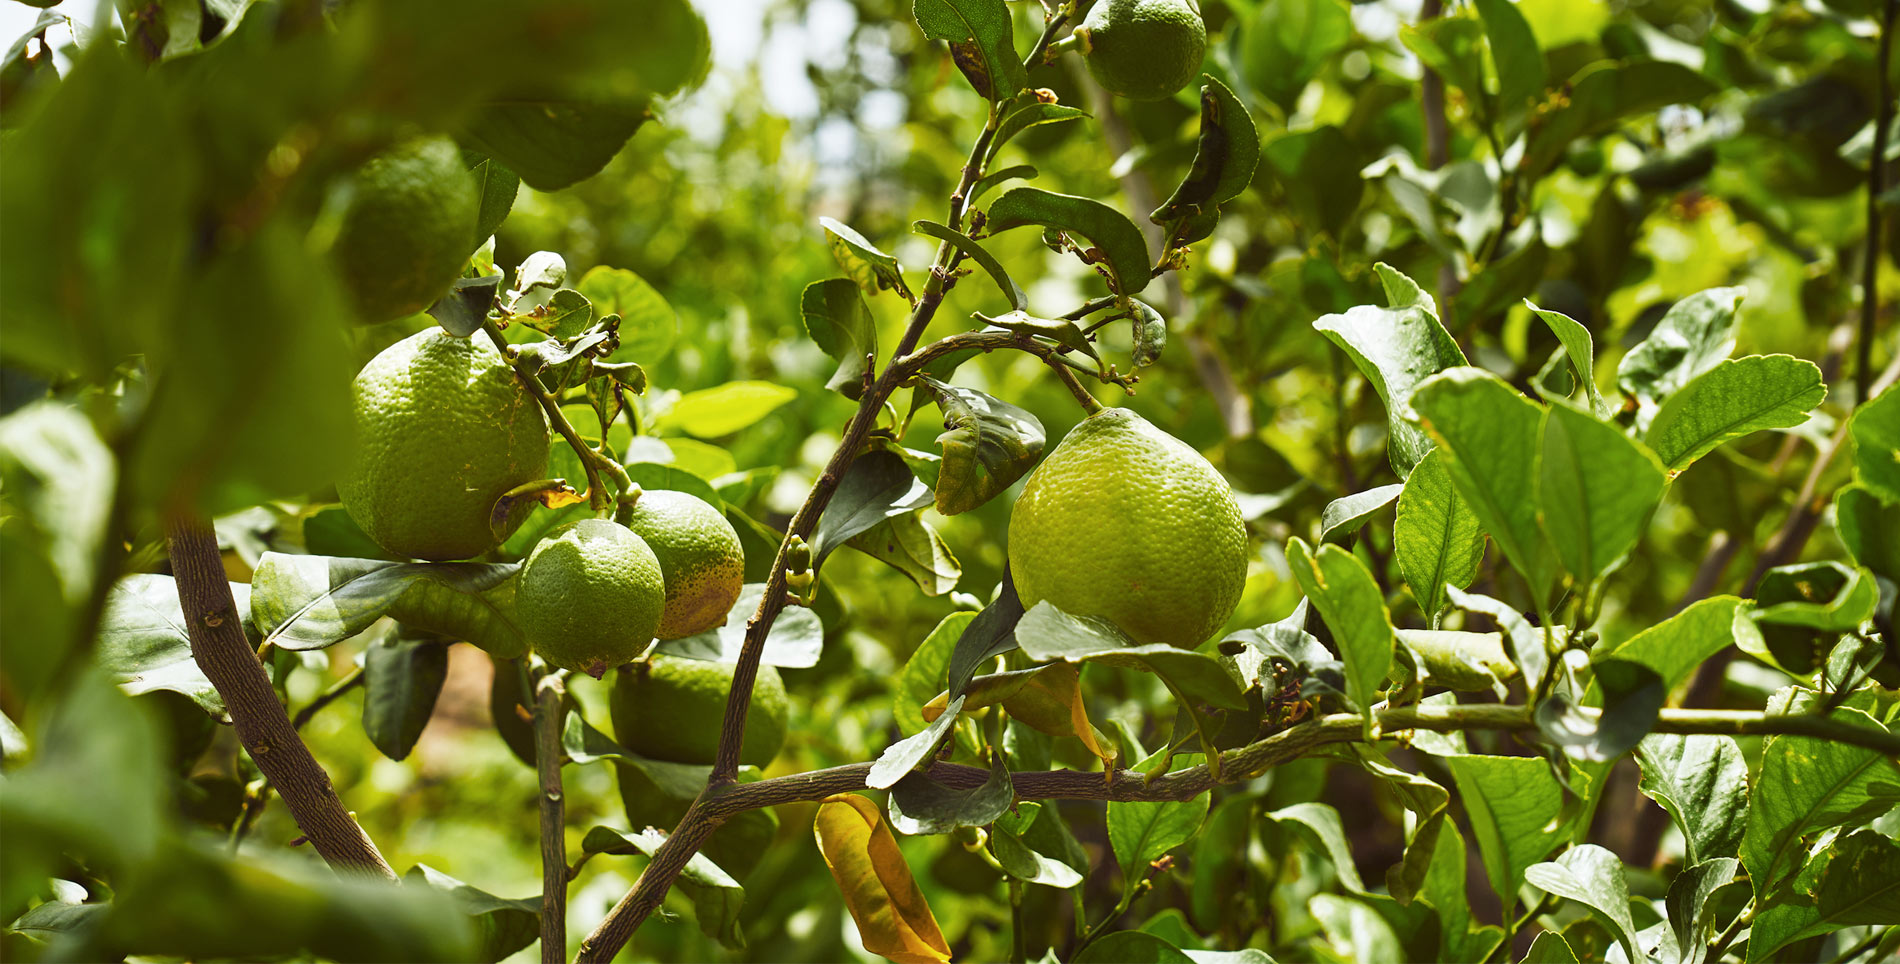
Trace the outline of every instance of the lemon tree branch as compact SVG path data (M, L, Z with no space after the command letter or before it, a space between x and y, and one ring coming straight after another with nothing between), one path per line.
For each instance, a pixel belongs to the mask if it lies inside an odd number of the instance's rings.
M639 494L624 467L598 450L586 444L561 410L559 401L548 392L535 373L529 369L529 363L506 339L496 321L489 317L483 321L483 330L515 372L518 381L539 403L555 431L565 439L580 460L588 482L588 497L592 508L598 512L608 507L609 501L600 481L603 475L611 480L617 491L616 501L623 506L630 504Z
M540 847L543 869L542 911L540 925L541 959L544 964L562 964L566 957L566 895L568 879L565 846L565 817L562 766L565 759L561 741L566 697L564 671L554 671L543 678L537 686L534 725L536 745L536 766L539 785Z
M675 879L710 834L717 821L706 809L707 799L734 783L748 710L767 634L787 603L786 564L793 538L809 538L844 474L864 444L887 399L910 375L896 361L913 353L940 305L961 252L952 243L942 242L933 258L927 281L888 364L863 397L838 446L792 520L778 550L758 609L750 619L730 688L717 754L706 788L636 882L580 946L576 961L610 961L663 898ZM987 154L1001 121L1001 109L991 103L986 122L971 149L949 201L947 225L960 231L968 208L969 193L984 171ZM1037 58L1068 19L1068 8L1049 16L1035 49Z

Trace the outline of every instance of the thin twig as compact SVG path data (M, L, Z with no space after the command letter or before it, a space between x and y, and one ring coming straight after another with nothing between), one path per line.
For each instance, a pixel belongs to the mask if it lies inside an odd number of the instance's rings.
M520 383L539 403L553 428L575 452L586 475L590 505L597 512L606 509L611 502L601 484L601 475L606 475L616 487L616 499L624 501L637 497L638 492L626 470L619 463L586 444L561 410L559 401L550 393L531 370L528 361L508 342L496 321L484 318L483 330L510 365Z
M1893 37L1900 0L1888 0L1884 5L1875 74L1877 108L1868 177L1866 207L1866 239L1863 247L1862 298L1856 356L1856 404L1863 404L1871 397L1872 367L1872 350L1879 308L1877 279L1881 250L1881 195L1883 191L1888 132L1893 116L1893 97L1889 84Z
M295 715L292 720L293 729L300 731L316 714L336 700L365 682L364 667L356 666L342 679L333 684ZM246 795L240 817L234 824L229 840L229 848L235 853L268 803L272 793L272 785L268 779L260 780L255 791Z
M542 908L540 933L542 964L563 964L566 959L566 892L569 878L565 847L565 812L564 807L562 731L565 717L565 672L555 671L542 678L538 685L535 713L536 765L539 783L540 845L543 873Z
M235 724L239 740L285 802L300 829L327 863L338 871L394 881L396 875L364 831L343 806L329 778L299 736L246 637L230 590L212 526L201 518L179 515L167 520L172 567L195 663L216 688Z
M334 683L297 713L292 722L294 728L300 730L319 712L333 702L365 682L365 668L357 665L343 678Z

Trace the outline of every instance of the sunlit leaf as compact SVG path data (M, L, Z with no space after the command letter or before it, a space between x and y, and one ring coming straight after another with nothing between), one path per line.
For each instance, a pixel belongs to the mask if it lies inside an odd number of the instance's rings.
M1023 651L1035 660L1059 659L1072 662L1094 662L1154 672L1180 695L1230 709L1244 709L1247 705L1233 670L1217 657L1164 644L1138 645L1103 620L1066 614L1045 600L1028 610L1015 630Z
M1011 15L1003 0L914 0L913 15L927 39L948 41L956 64L979 94L989 100L1001 102L1013 97L1027 85L1026 73L1013 44Z
M908 300L914 298L904 281L902 270L895 258L878 248L853 228L829 217L821 217L819 221L829 237L829 246L834 258L847 275L865 294L874 295L885 289L894 289Z
M695 915L702 931L728 948L741 949L747 945L739 922L745 893L739 883L705 854L694 854L674 884L694 902ZM639 854L652 858L665 842L667 833L651 828L631 833L597 825L588 831L582 842L583 853Z
M1593 844L1582 844L1569 849L1555 861L1535 864L1525 869L1525 878L1528 883L1551 894L1581 903L1614 927L1614 933L1630 960L1642 959L1643 951L1631 914L1628 888L1621 859L1611 852Z
M1378 392L1387 409L1390 436L1388 442L1391 463L1399 475L1406 476L1433 446L1428 434L1413 423L1410 403L1413 391L1424 379L1438 372L1465 364L1464 354L1439 321L1428 296L1418 300L1390 298L1390 308L1361 305L1345 313L1326 315L1312 325L1349 355L1360 372ZM1417 292L1417 286L1384 264L1376 266L1390 293L1395 284Z
M1735 313L1745 292L1739 287L1709 289L1689 296L1674 304L1644 340L1624 355L1617 368L1617 385L1638 402L1637 427L1647 429L1661 403L1701 374L1728 357L1735 347ZM1657 65L1680 69L1675 64Z
M1590 331L1580 323L1559 312L1540 308L1526 299L1524 304L1534 315L1543 320L1562 345L1577 381L1586 393L1592 411L1600 418L1607 418L1611 413L1610 407L1596 384L1594 365L1594 346Z
M1804 736L1778 735L1764 740L1760 767L1749 788L1749 810L1740 855L1758 896L1769 895L1783 880L1802 866L1806 849L1803 841L1808 834L1834 826L1857 826L1892 808L1896 800L1895 787L1900 787L1900 763L1876 750ZM1845 724L1885 730L1864 713L1842 706L1829 715ZM1801 705L1775 705L1802 702L1784 693L1771 702L1769 711L1804 711Z
M512 578L520 564L444 563L393 563L385 561L270 553L264 555L252 579L253 622L268 643L290 650L323 648L360 633L385 614L413 627L471 642L500 657L515 657L526 652L527 642L514 622Z
M1715 892L1734 880L1741 864L1733 857L1719 857L1698 863L1693 862L1679 873L1669 886L1665 906L1668 925L1675 939L1675 961L1701 963L1706 953L1714 919L1710 899Z
M1641 538L1666 486L1665 472L1654 454L1619 430L1562 400L1553 400L1545 415L1535 491L1537 518L1562 564L1578 582L1587 584L1618 567Z
M591 302L598 316L617 314L621 319L617 331L621 346L614 355L617 359L650 364L669 353L677 337L678 319L672 306L651 285L632 271L601 265L589 270L574 287Z
M1811 362L1786 355L1754 355L1736 359L1723 359L1670 395L1652 418L1645 439L1670 471L1679 471L1725 442L1762 430L1800 425L1828 394L1819 369Z
M900 964L929 964L950 961L950 950L890 831L873 801L855 794L837 794L820 802L813 825L819 848L857 925L864 948Z
M1330 502L1322 512L1320 542L1327 542L1332 535L1348 535L1366 523L1370 517L1397 499L1404 488L1404 484L1392 484L1341 497Z
M1047 438L1040 421L1026 410L998 400L980 391L954 386L923 374L920 379L936 400L943 413L946 431L936 438L944 456L935 491L935 508L946 516L975 509L1003 492L1037 464Z
M1885 391L1856 410L1850 424L1855 456L1855 479L1886 502L1900 502L1900 387L1890 387Z
M1552 775L1549 764L1540 758L1467 755L1446 758L1470 821L1492 887L1506 907L1513 907L1527 868L1543 860L1567 833L1567 822L1559 822L1565 792Z
M1140 230L1124 215L1112 207L1089 198L1054 193L1031 187L1017 187L1001 195L988 209L987 230L994 233L1025 225L1035 224L1079 235L1091 242L1100 253L1098 262L1107 266L1116 293L1132 296L1145 288L1150 280L1150 258Z
M1026 311L1028 306L1026 294L992 253L967 235L936 222L925 220L913 221L913 230L949 243L985 270L1005 296L1013 311Z
M1377 700L1391 663L1395 637L1383 596L1370 572L1353 554L1335 545L1322 546L1316 553L1300 538L1289 541L1286 552L1288 565L1306 596L1332 631L1335 645L1346 668L1346 694L1360 710L1369 711Z
M1457 489L1445 465L1446 455L1433 449L1415 465L1399 496L1393 531L1394 554L1400 570L1421 610L1434 624L1447 602L1444 588L1448 584L1461 589L1471 585L1484 551L1484 535L1478 519Z
M698 634L660 642L655 651L690 658L717 662L736 663L743 645L749 620L759 607L765 588L764 583L749 583L744 585L722 625ZM822 622L816 613L807 608L790 607L778 614L766 637L760 660L762 665L803 668L816 665L820 657L824 634Z

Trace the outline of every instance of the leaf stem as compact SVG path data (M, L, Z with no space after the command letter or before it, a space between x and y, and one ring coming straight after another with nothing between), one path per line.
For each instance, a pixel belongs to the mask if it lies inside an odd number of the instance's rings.
M563 964L566 958L566 894L569 877L565 845L565 817L562 767L565 760L561 743L566 696L564 671L555 671L542 678L537 686L535 711L536 765L539 784L540 846L543 874L542 908L540 926L541 958L543 964Z

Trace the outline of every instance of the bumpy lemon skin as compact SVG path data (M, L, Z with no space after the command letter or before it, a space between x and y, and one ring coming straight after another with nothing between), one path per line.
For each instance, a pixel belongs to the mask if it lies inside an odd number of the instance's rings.
M1127 409L1104 409L1080 422L1030 475L1011 515L1008 550L1013 580L1025 609L1046 600L1069 614L1104 617L1139 642L1195 648L1220 628L1234 611L1245 581L1249 555L1244 522L1229 485L1199 453Z
M647 542L658 558L666 578L666 604L658 632L660 640L677 639L723 626L744 585L744 550L735 529L715 507L688 493L669 490L644 490L635 505L627 524Z
M332 259L360 323L377 323L419 312L443 295L461 272L473 248L480 204L478 188L453 141L445 137L428 137L405 142L365 163L354 175L352 195L332 250Z
M463 559L491 550L500 542L490 527L490 514L497 499L511 488L546 476L550 432L548 418L483 332L463 340L434 327L389 346L360 371L353 385L354 416L360 447L350 472L338 482L339 495L348 512L374 541L395 556L437 561Z
M1091 74L1104 89L1131 100L1160 100L1171 96L1198 77L1206 46L1206 29L1195 0L1098 0L1076 32Z
M661 654L629 666L617 674L610 700L610 712L617 740L628 749L648 758L706 766L714 762L735 664L711 662ZM788 701L782 680L774 666L761 665L755 681L739 763L766 767L784 746L788 723Z
M666 592L658 559L642 539L626 527L609 520L585 519L555 530L539 542L523 564L516 593L516 614L533 650L551 665L599 677L612 667L628 663L643 652L657 630Z

